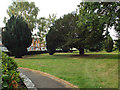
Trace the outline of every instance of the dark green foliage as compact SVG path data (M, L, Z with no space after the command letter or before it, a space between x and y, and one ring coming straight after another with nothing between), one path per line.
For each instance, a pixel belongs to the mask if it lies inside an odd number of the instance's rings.
M99 51L103 50L103 41L101 42L96 45L90 47L89 50L93 52L95 51Z
M58 47L58 49L63 49L64 47L69 49L69 47L66 43L67 38L68 36L68 32L73 30L74 26L73 28L74 25L72 25L74 21L73 18L74 15L72 14L67 14L69 15L64 15L64 17L58 18L60 19L56 20L52 27L50 27L50 31L48 33L46 37L46 43L48 52L51 54L55 53L55 51ZM50 53L51 52L53 53Z
M31 44L32 40L31 36L31 32L30 29L29 29L27 24L22 17L19 16L17 17L12 16L8 21L6 24L5 28L2 34L2 43L3 43L5 47L7 47L8 50L16 56L14 57L20 57L24 55L25 55L26 51L27 53L27 49Z
M65 15L61 18L56 21L50 30L49 34L48 32L48 38L50 39L46 41L49 42L49 40L52 45L53 43L54 49L59 48L63 49L63 47L67 47L68 49L71 48L77 48L79 51L80 55L84 55L84 50L85 48L88 49L92 47L93 47L97 46L100 42L101 41L104 39L104 35L102 35L104 30L102 29L105 28L101 25L103 24L99 25L99 21L98 17L94 14L95 15L89 15L87 20L86 18L86 23L83 24L83 22L85 22L84 18L86 17L84 15L83 17L80 15L75 14L77 13L70 13L72 14ZM91 18L94 18L94 20L91 20ZM87 13L86 16L87 18ZM89 26L92 25L94 26ZM49 47L48 48L49 50Z
M66 52L70 51L70 48L68 47L62 47L62 52Z
M105 41L105 50L108 52L112 52L114 42L113 44L113 42L112 37L111 39L110 34Z
M119 22L119 17L118 13L119 9L117 6L117 5L119 6L120 4L118 3L111 3L91 2L83 2L78 5L79 11L79 13L76 13L76 12L66 15L65 15L56 21L53 25L54 29L51 29L51 31L55 31L56 33L56 34L51 34L51 36L53 35L56 40L52 40L55 44L54 43L55 47L53 48L60 48L64 47L73 48L73 47L78 49L80 54L80 55L84 55L84 49L89 49L93 51L99 51L102 49L102 45L101 42L104 41L106 35L107 37L109 33L108 30L108 28L114 26L114 24L117 28L118 30ZM56 38L57 33L58 33L57 40ZM49 36L48 36L50 39L51 39ZM57 42L57 43L54 42L58 41ZM47 34L49 35L49 33Z
M47 50L50 55L53 55L55 53L55 49L54 40L53 41L54 38L51 31L48 32L50 33L46 35L46 44Z
M18 67L16 62L11 58L5 54L3 52L2 54L2 79L3 83L2 84L2 88L3 90L13 88L17 88L14 86L17 86L17 84L19 81L19 72L17 71L17 67Z
M116 40L115 41L115 45L119 50L120 52L120 39Z

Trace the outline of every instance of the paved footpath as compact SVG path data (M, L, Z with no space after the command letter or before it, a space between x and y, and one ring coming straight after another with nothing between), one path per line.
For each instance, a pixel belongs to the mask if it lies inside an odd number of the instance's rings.
M61 83L57 81L41 74L31 70L29 70L29 69L27 70L28 69L18 68L18 71L20 71L20 73L22 73L27 76L34 84L36 88L63 88L63 90L65 89L66 90L67 89L68 90L63 83ZM70 90L72 90L69 88ZM66 88L66 89L65 88Z

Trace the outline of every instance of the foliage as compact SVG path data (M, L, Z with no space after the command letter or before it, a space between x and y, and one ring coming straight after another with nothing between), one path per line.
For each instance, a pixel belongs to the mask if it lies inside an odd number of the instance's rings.
M8 8L7 13L11 19L12 15L16 16L20 16L24 18L28 25L31 31L33 31L33 30L36 26L36 22L38 21L36 21L39 9L40 8L36 7L34 2L28 3L30 2L13 2L12 5L11 4ZM6 23L7 18L5 16L4 20L4 23Z
M118 34L117 37L118 37L118 41L119 43L120 35L120 23L119 25L120 21L120 1L115 1L117 2L92 2L86 3L88 2L84 3L81 3L85 5L85 8L83 9L88 9L88 10L91 15L91 12L95 12L101 20L101 22L105 22L103 23L105 26L105 31L108 36L108 29L112 27L113 27ZM79 7L83 7L81 6L79 5Z
M46 43L48 51L49 52L50 51L54 51L55 53L55 49L59 48L63 49L61 48L66 47L68 46L65 46L66 39L68 31L73 29L71 28L72 26L72 22L71 24L72 20L71 16L72 18L72 14L67 14L69 15L64 15L64 17L59 18L61 19L56 20L54 24L52 25L54 26L51 26L46 38ZM70 21L71 20L71 23Z
M49 14L49 17L45 20L47 20L47 25L46 23L47 27L46 25L47 29L47 34L50 28L55 22L57 15L55 14Z
M49 32L46 36L46 44L47 50L50 55L53 55L55 52L56 47L58 42L57 39L57 37L59 36L55 35L59 33L55 33L57 32L53 30L53 28L52 26ZM54 36L53 37L53 35L54 35Z
M37 20L38 28L39 32L38 30L37 34L40 38L40 42L43 42L45 36L47 31L46 29L46 25L47 23L46 18L42 17Z
M40 37L39 40L40 38L40 43L45 43L44 38L45 40L46 35L48 32L50 28L50 25L51 27L54 22L55 22L56 18L56 14L51 14L53 15L49 15L49 18L42 17L38 19L37 20L37 27L39 31L38 31L36 35Z
M102 43L107 36L109 35L108 28L115 26L115 30L118 30L120 24L119 23L119 17L120 3L116 2L112 3L112 2L107 3L103 2L83 2L78 5L79 11L78 13L74 12L70 14L66 15L65 15L56 21L53 25L54 29L51 29L55 32L61 34L59 35L58 35L56 40L51 40L55 42L56 41L58 42L55 47L56 48L61 48L65 46L70 47L68 48L73 48L73 47L78 49L80 53L80 55L84 55L84 49L96 49L100 50L101 47L102 49ZM57 34L52 34L55 35Z
M115 41L115 45L119 50L120 52L120 39L116 40Z
M68 47L62 47L62 52L66 52L70 51L70 48Z
M54 28L50 29L50 30L55 32L55 34L49 33L48 31L48 35L51 34L49 38L51 41L52 39L51 43L55 43L54 42L57 44L53 44L55 48L62 48L64 47L73 48L73 47L78 49L80 53L80 55L84 55L84 50L85 48L88 49L92 47L94 47L98 45L103 39L104 41L104 36L106 35L103 35L104 29L104 28L103 24L99 25L100 23L100 21L96 14L92 12L89 16L89 14L86 9L85 11L84 8L80 8L80 12L83 12L77 15L77 13L75 12L65 15L59 19L55 21L55 23L53 25ZM56 40L52 40L53 35L55 35L57 36L53 38ZM92 21L91 18L94 18Z
M16 62L11 58L4 53L2 53L2 82L3 80L2 85L2 89L11 89L9 88L13 89L11 88L17 88L18 87L19 77L19 72L17 71L17 67L18 67Z
M27 24L22 17L18 16L12 16L8 21L6 24L4 31L3 29L2 38L2 42L7 49L17 57L21 57L23 55L27 52L27 48L31 45L32 40L31 36L31 32Z
M104 46L104 42L103 44L104 41L102 41L97 44L90 47L89 50L93 52L96 51L102 51Z
M112 52L114 42L113 44L113 42L112 37L111 39L110 34L105 41L105 48L107 52Z
M84 9L87 10L88 10L89 14L93 13L91 12L95 12L98 16L100 19L102 16L103 20L102 18L103 21L100 22L104 22L105 26L106 24L106 29L108 29L110 27L115 26L115 28L118 24L119 26L119 22L118 22L120 18L119 19L119 15L120 11L119 13L120 9L120 1L116 2L106 2L108 3L104 2L90 2L80 3L82 4L78 6L81 7L84 5Z

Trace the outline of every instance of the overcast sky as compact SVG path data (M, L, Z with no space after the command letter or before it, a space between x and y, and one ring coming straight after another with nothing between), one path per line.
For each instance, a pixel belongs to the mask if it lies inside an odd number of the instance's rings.
M38 16L39 17L46 17L46 19L49 15L50 14L54 14L52 13L57 14L57 18L58 18L63 15L71 12L76 10L78 3L79 5L81 0L27 0L30 2L34 1L36 6L40 9ZM0 13L1 11L0 16L0 27L5 25L2 23L5 16L7 16L6 9L7 11L9 4L10 6L13 0L3 0L0 4Z
M57 14L57 18L60 18L58 17L65 15L63 14L71 13L71 12L76 10L78 3L79 5L82 0L27 0L31 2L32 1L34 1L36 6L40 9L39 14L38 12L38 17L46 17L46 19L49 15L50 14L54 14L52 13ZM0 27L3 27L4 26L3 21L4 17L5 17L7 16L6 9L7 11L9 4L10 6L13 0L2 0L0 4L0 13L1 11L0 16ZM111 35L114 39L115 38L114 35L115 35L114 31L111 31Z

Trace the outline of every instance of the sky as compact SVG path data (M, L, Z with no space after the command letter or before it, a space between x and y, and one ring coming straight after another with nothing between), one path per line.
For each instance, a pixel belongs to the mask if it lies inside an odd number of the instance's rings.
M57 14L57 18L59 18L59 17L64 15L65 14L71 13L71 12L76 10L77 9L77 5L79 5L82 0L28 0L29 2L33 2L31 1L35 2L35 4L40 10L38 14L38 18L40 17L44 17L48 18L49 14ZM1 11L0 16L0 27L4 27L4 22L3 24L4 17L8 17L7 12L6 12L8 8L9 4L10 6L13 0L2 0L2 2L0 4L0 13ZM115 32L114 30L110 30L110 34L114 40L115 38L116 40L115 36Z

